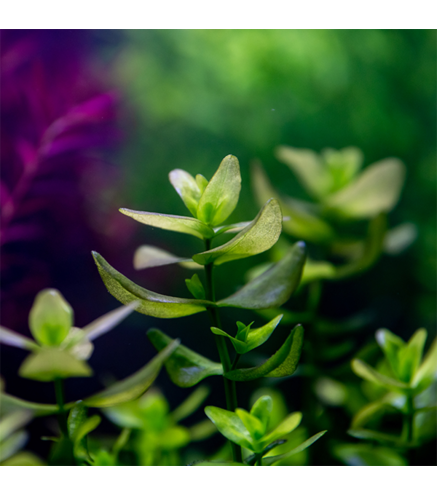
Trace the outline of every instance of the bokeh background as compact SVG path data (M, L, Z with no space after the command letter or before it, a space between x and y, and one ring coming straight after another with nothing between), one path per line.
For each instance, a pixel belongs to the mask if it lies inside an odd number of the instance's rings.
M396 257L384 256L373 269L356 280L326 285L321 305L327 316L345 317L363 309L372 308L373 320L359 344L372 340L376 329L384 326L407 339L419 326L436 335L436 30L127 30L5 30L1 32L1 249L1 324L29 336L27 317L37 291L55 286L71 304L79 327L119 305L103 286L91 256L91 249L100 252L114 267L139 284L157 292L184 297L189 295L184 283L187 273L182 268L166 267L137 272L132 267L133 252L141 244L152 244L185 257L203 249L197 239L140 225L118 212L119 207L184 215L186 209L168 181L168 173L176 167L210 178L225 155L234 153L240 161L243 186L239 204L229 221L251 220L258 211L250 186L250 163L260 159L276 189L290 196L305 197L298 183L286 167L275 159L273 149L280 144L317 150L353 146L363 149L366 165L390 156L399 157L407 166L407 177L401 200L389 218L391 226L407 221L416 225L418 236L410 249ZM216 359L206 315L162 321L136 314L98 341L90 363L96 373L93 379L71 379L67 385L68 401L92 392L113 378L122 378L138 369L156 353L144 335L149 328L157 327L198 351ZM1 347L1 373L9 393L40 402L53 402L51 386L19 378L16 373L25 354L18 349ZM231 294L244 280L244 271L268 258L267 254L225 266L219 276L219 295ZM174 387L163 372L157 382L174 408L188 393ZM290 409L299 408L299 398L289 398ZM213 378L212 385L221 397L221 383ZM42 421L32 428L45 428Z

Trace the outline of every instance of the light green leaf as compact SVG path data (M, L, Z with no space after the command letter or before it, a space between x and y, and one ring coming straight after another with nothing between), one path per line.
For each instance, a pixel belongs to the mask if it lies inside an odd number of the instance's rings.
M329 430L324 430L314 435L305 441L295 448L283 454L275 456L265 457L263 459L263 464L268 466L273 465L277 465L278 462L281 461L301 452L306 449L314 443L325 434Z
M423 361L419 367L413 378L411 385L417 391L424 390L436 380L437 376L437 339L434 340Z
M424 347L427 336L427 331L424 329L418 329L413 335L408 342L399 352L399 377L400 379L409 383L419 367L422 357Z
M199 200L202 194L197 182L192 175L185 171L180 169L175 169L169 173L169 180L183 201L186 206L194 217L197 218L197 209Z
M32 410L36 416L47 415L54 414L58 412L58 406L54 404L44 404L36 403L24 400L8 394L1 392L0 395L0 403L2 407L7 406L22 409L20 408ZM65 408L67 409L73 405L66 405Z
M212 361L181 345L169 359L165 363L166 370L173 383L180 387L190 387L195 385L208 376L223 374L223 368L221 364ZM174 341L158 329L152 329L147 332L148 338L157 350L161 350L165 346Z
M267 445L285 436L293 431L300 424L302 417L302 412L296 412L289 415L271 432L263 438L263 444Z
M180 340L175 340L167 346L145 366L132 375L111 385L106 389L88 398L83 401L84 405L91 407L110 407L119 404L137 399L151 386L158 375L165 361L175 350L178 347Z
M323 158L325 165L328 169L332 183L330 192L338 190L346 186L357 174L363 164L363 154L360 149L353 147L348 147L340 150L336 150L328 148L323 150L321 154Z
M244 287L232 295L218 302L216 306L223 307L235 307L249 309L265 309L279 306L283 304L288 300L299 284L306 256L306 250L304 242L298 242L293 245L282 259L260 275L246 284Z
M267 395L262 395L264 396L259 397L250 410L250 414L255 417L259 419L263 426L265 432L269 424L270 416L272 412L273 408L273 401L271 397Z
M22 377L39 381L52 381L58 378L64 378L86 376L91 376L93 373L90 367L85 363L77 359L65 350L54 348L44 348L39 351L32 354L25 359L20 368L18 373Z
M37 456L29 452L21 451L1 463L2 466L46 466L45 462Z
M398 409L394 408L391 404L393 401L392 397L397 395L393 393L389 393L380 400L372 402L366 405L362 408L353 416L351 425L352 429L357 429L361 428L370 421L374 419L382 416L388 412L399 412Z
M172 419L176 423L184 419L194 413L200 406L204 401L210 392L209 388L205 386L200 386L194 390L171 414Z
M263 252L271 248L277 241L281 232L282 226L282 214L278 202L272 198L262 208L255 219L230 241L216 248L194 255L193 260L202 265L213 263L217 265L227 262L255 255Z
M202 267L188 258L184 258L176 256L164 250L148 245L138 247L134 254L134 261L133 259L134 268L138 270L178 263L182 267L190 269L201 269Z
M216 227L214 228L215 236L221 235L221 234L225 233L230 234L239 232L248 226L252 222L248 221L244 221L246 222L240 222L232 224Z
M26 349L31 351L39 349L39 346L32 340L2 326L0 326L0 343L20 348Z
M394 373L398 378L402 380L400 376L399 369L400 362L399 357L399 351L406 346L405 342L399 337L386 329L379 329L376 333L375 337L378 344L383 351Z
M193 314L200 312L205 311L207 305L212 305L212 303L205 301L179 298L158 294L141 287L131 281L109 265L103 257L94 251L93 256L101 276L109 292L118 300L124 304L128 304L134 301L139 301L140 305L135 311L159 318L176 318Z
M29 315L29 326L33 336L39 344L49 346L55 346L60 344L64 340L73 324L73 311L71 307L63 297L60 292L54 289L46 289L38 293Z
M208 239L214 237L214 231L207 225L201 221L194 218L181 216L139 211L122 208L119 211L125 215L130 217L139 222L150 226L172 231L189 234L202 239Z
M206 187L199 201L197 212L197 218L206 224L214 226L219 225L226 220L233 211L237 205L241 188L241 177L238 159L232 155L228 155L222 161L216 172Z
M27 424L32 419L33 415L30 410L16 410L1 418L0 423L0 444L9 436L17 430L21 428Z
M201 174L197 174L195 179L202 195L205 189L208 184L208 180L202 175Z
M208 417L215 425L222 435L232 442L236 443L236 444L253 451L252 440L250 434L237 414L214 406L207 406L204 411Z
M9 458L21 449L26 443L28 439L28 435L25 431L21 430L13 434L2 443L0 451L0 462L2 462Z
M195 298L198 299L204 300L206 297L205 290L197 274L194 274L191 279L186 279L185 282L187 286L188 289Z
M252 438L257 441L261 439L265 432L265 428L262 422L256 417L251 415L250 413L243 409L237 408L235 412L249 432Z
M326 261L317 261L307 258L303 271L301 281L301 285L307 284L316 280L325 280L334 279L336 275L336 270L335 266L331 263Z
M279 315L264 326L254 329L249 328L249 329L244 340L236 334L240 338L235 338L223 331L215 327L211 327L211 331L215 334L224 336L230 339L237 353L242 354L246 353L255 348L258 347L267 341L281 320L283 315Z
M78 400L71 409L69 413L67 421L68 433L71 440L74 441L76 437L77 432L82 423L87 419L87 409L82 400Z
M190 438L192 442L205 440L206 439L217 433L217 430L213 423L208 419L205 420L198 423L193 426L189 427Z
M327 207L346 218L370 218L382 212L387 212L391 211L398 201L405 177L405 167L402 162L394 158L388 158L372 165L366 168L354 182L326 199L325 203Z
M400 391L408 389L408 385L398 380L391 378L380 373L366 363L358 359L353 359L351 365L352 369L355 374L366 380L374 383L385 388L396 391Z
M290 334L284 343L278 351L260 366L249 368L232 370L225 374L226 378L236 381L248 381L263 377L281 377L290 376L296 370L303 344L303 335L304 331L302 325L298 325L291 330Z

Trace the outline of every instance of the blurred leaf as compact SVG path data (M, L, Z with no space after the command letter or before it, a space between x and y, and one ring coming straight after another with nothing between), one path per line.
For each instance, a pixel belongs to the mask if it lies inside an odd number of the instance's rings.
M207 406L205 409L205 413L208 417L215 425L222 435L232 442L236 443L236 444L253 451L252 439L248 431L239 417L235 413L213 406Z
M237 408L235 411L236 415L238 416L253 439L260 440L265 433L266 428L264 427L264 423L260 421L260 419L255 416L251 415L250 413L243 409Z
M407 464L406 460L394 450L386 447L380 447L373 444L367 444L360 443L356 444L342 444L334 446L334 455L347 465L354 466L406 466Z
M202 461L191 464L194 466L205 467L221 466L223 467L236 466L246 466L245 464L236 462L226 461Z
M399 375L400 379L409 383L418 369L422 359L423 350L427 336L427 331L424 329L419 329L412 336L407 344L406 343L399 352Z
M328 197L325 201L326 206L340 214L346 218L370 218L382 212L390 212L398 201L405 177L405 167L402 162L394 158L388 158L367 167L359 177L352 183L338 192Z
M172 419L176 423L184 419L194 413L200 406L204 401L210 392L209 388L205 386L199 386L185 399L183 403L178 406L171 414Z
M436 380L437 376L437 339L434 339L432 344L419 368L415 374L411 383L412 387L416 389L416 391L425 390L432 382Z
M283 454L275 456L267 457L263 458L263 464L268 466L273 465L277 465L278 462L288 458L301 452L309 447L325 434L329 430L324 430L314 435L302 443L297 447Z
M135 373L127 378L111 385L106 389L82 401L86 406L93 407L109 407L136 399L144 393L152 384L158 375L161 368L165 361L175 350L179 346L179 341L175 340L167 346L145 366Z
M190 438L192 442L197 441L201 441L210 437L217 432L217 430L213 423L208 419L205 420L198 423L193 426L189 427Z
M373 368L364 362L358 359L353 359L351 365L353 370L355 374L366 380L374 383L385 388L390 389L396 391L402 391L408 389L408 385L400 381L384 375L378 372Z
M173 383L180 387L190 387L195 385L208 376L217 375L223 375L223 370L222 365L214 362L181 345L169 359L165 363L166 370ZM152 329L147 332L148 338L158 351L174 341L158 329Z
M46 289L39 292L31 309L29 316L29 327L36 341L42 345L51 346L59 345L64 340L73 324L73 311L71 307L63 297L60 292L54 289Z
M380 329L375 333L376 340L379 345L383 351L395 375L400 379L399 370L400 361L399 358L399 351L404 348L406 344L402 339L386 329Z
M181 216L171 215L156 213L139 211L122 208L119 211L125 215L130 217L139 222L150 226L172 231L189 234L202 239L209 239L214 237L214 231L207 225L201 221L194 218Z
M32 412L28 410L16 410L11 413L1 418L0 423L0 443L17 430L21 428L27 424L31 420L33 416Z
M366 440L372 440L377 441L383 444L390 444L398 446L407 446L407 445L402 438L387 434L376 431L360 428L356 429L351 429L347 431L348 434L356 438Z
M94 251L93 255L100 274L109 292L118 300L124 304L128 304L134 301L139 301L140 305L135 311L159 318L176 318L193 314L200 312L205 311L205 306L213 304L206 301L194 300L161 295L138 286L109 265L103 257Z
M0 397L1 400L0 403L2 407L7 406L28 409L32 411L37 415L47 415L54 414L58 412L58 406L54 404L44 404L36 403L24 400L8 394L1 392ZM65 408L68 409L72 405L66 405Z
M32 453L23 451L24 452L19 452L1 463L2 466L46 466L45 462L37 456Z
M306 262L304 266L301 280L300 284L302 285L310 283L316 280L327 280L335 278L336 272L336 268L332 263L325 261L315 261L307 258Z
M293 431L300 424L302 417L302 412L296 412L289 415L271 432L263 438L264 444L269 444L283 437Z
M249 282L241 289L232 295L218 302L216 306L223 307L233 307L249 309L265 309L279 306L285 303L290 297L299 284L306 256L306 250L304 242L299 242L294 244L283 258L269 269L254 279Z
M384 240L384 252L392 255L396 255L401 253L407 249L416 239L418 234L418 230L415 224L411 223L403 223L387 231Z
M314 387L315 392L318 398L325 404L332 406L339 406L344 404L348 398L347 388L344 384L340 382L327 377L321 377L317 378Z
M197 218L207 224L214 226L219 225L226 220L233 211L237 205L241 188L241 177L238 159L232 155L228 155L222 161L219 167L205 189L199 201L197 212Z
M0 343L20 348L26 349L31 351L39 349L39 346L32 340L2 326L0 326Z
M255 417L261 422L263 429L263 435L267 429L269 425L270 416L272 412L273 408L273 402L270 396L265 395L258 398L250 410L250 414Z
M135 251L133 263L136 270L160 266L177 263L185 268L194 269L201 269L202 267L188 258L184 258L178 257L162 249L147 245L142 245Z
M205 290L197 274L194 274L191 279L186 279L185 282L186 284L188 289L195 298L203 300L207 297L206 296Z
M193 260L202 265L213 263L217 265L238 259L249 257L263 252L271 248L278 239L282 228L282 214L278 202L272 198L262 208L255 219L232 239L228 242L216 248L194 255Z
M224 374L226 378L236 381L248 381L263 377L283 377L292 375L297 367L303 344L303 337L304 331L302 325L298 325L291 330L290 334L284 343L278 351L260 366L233 370Z
M390 393L385 396L380 400L372 402L366 405L362 408L353 416L351 426L352 430L360 429L369 422L382 416L387 412L399 412L399 410L395 408L391 405L391 398L394 394Z
M184 170L176 169L169 173L169 180L183 201L186 206L194 217L197 218L197 213L198 203L202 194L196 179L190 174Z
M159 444L162 449L166 450L170 450L179 449L187 445L190 441L190 437L189 430L185 427L177 425L169 427L165 430L159 435Z
M363 154L361 150L355 147L348 147L340 150L336 150L328 148L323 150L321 154L326 167L328 168L332 183L331 184L330 192L331 192L344 188L355 177L362 166L363 162Z
M44 348L28 356L22 364L18 372L21 377L41 381L53 381L57 378L63 378L89 376L93 374L92 369L85 363L75 358L68 352L64 350L53 348Z
M25 445L28 439L28 435L25 431L21 430L9 436L6 440L2 442L0 450L0 462L2 462L14 455L17 452Z

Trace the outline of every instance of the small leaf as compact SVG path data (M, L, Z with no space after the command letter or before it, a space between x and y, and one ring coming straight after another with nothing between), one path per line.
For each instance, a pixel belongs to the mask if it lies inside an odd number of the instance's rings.
M136 270L178 263L182 267L190 269L201 269L202 267L188 258L184 258L176 256L162 249L147 245L142 245L135 251L133 263Z
M236 443L236 444L253 451L252 439L250 434L237 414L214 406L207 406L204 411L208 417L215 425L222 435L232 442Z
M432 344L419 368L415 374L412 381L412 387L417 391L424 390L436 380L437 376L437 339L434 339Z
M165 361L175 350L180 343L177 339L167 346L145 366L135 373L127 378L111 385L106 389L88 398L83 401L84 405L91 407L108 407L134 400L141 396L152 384L158 375L161 368Z
M250 411L250 414L255 417L258 418L263 426L264 432L267 430L270 418L273 408L273 402L271 397L267 395L259 397L259 399L255 402Z
M199 386L190 394L188 398L185 399L183 403L178 406L171 414L172 419L176 423L184 419L194 413L200 406L204 401L210 392L209 388L205 386Z
M392 399L393 396L397 396L393 393L389 393L380 400L367 404L362 408L353 416L351 425L352 429L357 429L361 428L370 421L379 418L388 412L399 412L399 410L395 408L391 405Z
M405 177L405 167L402 162L394 158L389 158L369 166L360 174L356 180L341 190L327 198L325 202L326 206L346 218L370 218L382 212L387 212L391 211L398 201Z
M159 318L176 318L193 314L200 312L205 311L207 305L213 305L209 301L204 301L171 297L155 293L139 286L134 283L110 266L102 256L95 252L92 253L101 276L109 292L118 300L124 304L128 304L134 301L139 301L140 305L135 311Z
M314 435L305 441L295 448L283 454L275 456L267 457L263 457L263 464L268 466L273 465L277 465L278 461L281 461L301 452L309 447L325 434L328 430L324 430Z
M45 348L28 356L22 364L18 373L22 377L39 381L53 381L57 378L63 378L87 376L91 376L93 373L90 367L85 363L75 358L67 351L55 348Z
M181 216L139 211L122 208L118 211L126 215L141 223L166 230L178 232L192 235L201 239L209 239L214 237L214 231L207 225L201 221L194 218Z
M300 424L302 417L302 412L296 412L289 415L270 433L263 438L263 442L267 445L285 436L293 431Z
M255 219L230 241L216 248L194 255L193 260L202 265L213 263L217 265L238 259L249 257L263 252L271 248L277 241L281 232L282 226L282 214L278 202L272 198L262 208Z
M342 444L336 445L333 449L334 455L347 465L354 466L407 466L407 461L394 450L386 447L375 446L374 443L368 444L359 443L357 444Z
M306 256L305 244L301 241L293 245L282 259L277 263L257 277L249 282L241 289L232 295L218 302L216 306L223 307L233 307L249 309L265 309L279 306L285 303L296 289L299 284Z
M0 343L20 348L26 349L31 351L39 349L39 346L32 340L2 326L0 326Z
M10 435L24 426L33 418L32 412L28 410L16 410L6 415L1 418L0 423L0 444Z
M60 344L64 340L73 324L73 312L71 307L63 297L60 292L54 289L47 289L38 293L29 315L29 326L33 336L39 344L49 346L55 346Z
M303 335L304 331L302 325L298 325L292 329L289 336L279 350L271 357L260 366L251 368L233 370L224 374L226 378L236 381L248 381L263 377L281 377L290 376L296 370L303 344Z
M197 218L197 211L198 203L202 193L197 182L192 175L185 171L180 169L175 169L169 173L169 180L183 201L186 206L194 217Z
M22 408L32 410L36 416L48 415L58 413L58 406L54 404L44 404L36 403L24 400L8 394L1 392L0 396L2 407L6 406L10 406L16 408ZM73 405L65 405L65 409L67 409Z
M200 299L202 300L206 298L205 290L197 274L194 274L191 279L186 279L185 282L187 286L188 289L191 293L196 299Z
M425 329L419 329L414 334L409 341L399 353L399 377L400 379L409 383L419 367L422 357L424 347L427 337L427 333Z
M352 369L355 374L366 380L374 383L382 387L399 392L408 389L408 385L400 381L386 376L378 372L373 368L366 363L358 359L353 359L351 365Z
M249 432L252 438L257 441L261 439L265 432L264 424L256 417L251 415L250 413L243 409L237 408L235 412Z
M239 163L237 158L232 155L228 155L222 161L216 172L206 187L199 201L197 212L197 218L206 224L214 226L219 225L226 220L233 211L237 205L241 188L241 179Z
M208 376L219 375L223 375L223 368L221 364L212 361L181 345L169 359L165 363L166 370L173 383L180 387L190 387L195 385ZM173 340L158 329L152 329L147 332L148 338L158 351L173 341Z
M28 435L23 429L13 434L2 443L0 451L0 462L2 462L9 458L21 449L26 443L28 439Z
M405 342L399 337L386 329L379 329L376 333L376 341L383 351L395 375L400 379L399 370L399 351L406 346Z
M346 432L355 438L366 440L374 440L379 442L383 444L391 444L395 446L405 446L410 445L404 442L402 438L387 434L376 431L365 429L351 429ZM414 446L411 443L410 446Z
M71 409L69 413L67 422L68 432L70 439L74 441L78 430L80 426L87 418L87 409L82 400L78 400Z

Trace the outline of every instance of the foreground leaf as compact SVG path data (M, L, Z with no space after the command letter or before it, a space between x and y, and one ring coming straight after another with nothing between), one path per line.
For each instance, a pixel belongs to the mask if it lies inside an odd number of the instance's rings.
M213 406L207 406L205 409L205 413L208 417L215 425L222 435L232 442L250 450L253 450L253 442L250 434L239 417L235 413Z
M193 176L184 170L180 169L175 169L170 172L169 179L171 183L183 201L186 206L194 217L197 218L197 213L198 203L202 194L198 184Z
M241 231L230 241L216 248L194 255L192 260L202 265L213 263L217 265L238 259L249 257L263 252L271 248L277 241L281 232L282 226L282 214L278 203L275 199L271 199L266 203L253 221Z
M185 268L194 269L200 269L202 267L190 259L176 256L164 250L148 245L142 245L135 251L133 263L136 270L155 267L178 263Z
M92 253L100 274L109 292L118 300L124 304L128 304L134 301L138 301L139 305L136 309L138 312L159 318L176 318L193 314L200 312L205 311L207 305L212 305L207 301L185 299L162 295L143 288L135 284L112 267L102 256L95 252Z
M190 387L195 385L208 376L219 375L223 375L223 368L221 364L212 361L181 345L165 363L165 367L168 374L173 383L180 387ZM170 344L173 340L158 329L152 329L147 332L148 338L158 351Z
M218 302L216 306L223 307L233 307L249 309L265 309L280 306L286 302L299 285L306 256L305 244L301 241L293 245L282 259L277 263L257 277L249 282L241 289L234 294Z

